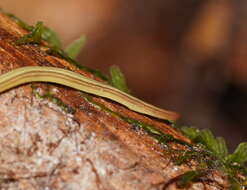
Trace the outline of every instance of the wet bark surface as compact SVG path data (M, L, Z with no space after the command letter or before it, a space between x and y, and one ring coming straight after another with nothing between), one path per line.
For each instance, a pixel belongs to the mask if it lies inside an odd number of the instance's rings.
M167 148L159 144L143 131L94 105L85 99L82 93L66 87L45 83L33 83L20 86L0 94L0 147L1 151L0 168L0 189L61 189L114 190L120 189L129 190L150 190L177 189L176 182L182 174L195 168L197 163L177 165L173 162L169 154L164 154ZM101 80L88 73L80 70L62 59L48 55L42 48L36 45L16 45L15 40L27 33L14 22L4 15L0 14L0 73L2 74L19 67L36 65L43 66L51 66L69 69L96 80ZM114 102L100 97L92 96L93 100L120 114L154 126L165 133L190 144L190 140L183 136L180 132L163 122L134 112ZM220 172L214 171L202 182L193 183L188 189L228 189L228 184L224 176ZM174 143L168 145L183 150L184 147ZM42 98L48 91L54 98Z

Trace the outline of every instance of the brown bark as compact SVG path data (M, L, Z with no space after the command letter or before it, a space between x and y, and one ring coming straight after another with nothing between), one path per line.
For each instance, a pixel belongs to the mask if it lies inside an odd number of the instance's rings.
M180 175L194 168L194 164L174 165L169 154L164 154L165 148L160 145L152 138L140 130L136 129L125 121L121 120L91 104L82 97L80 92L57 85L36 83L19 86L0 95L0 136L1 162L0 167L1 189L60 189L113 190L117 189L134 190L149 190L176 189L176 181ZM25 45L17 46L14 42L26 32L14 22L4 15L0 14L0 70L1 74L16 68L33 65L59 67L69 69L91 78L98 80L93 75L78 69L62 59L48 55L38 45ZM189 142L189 140L173 128L162 122L136 113L114 102L98 97L93 97L94 101L101 103L112 110L121 114L155 126L166 134L170 134L176 138ZM191 185L189 189L227 189L228 185L223 175L218 172L214 172L203 182L198 182ZM38 98L33 92L33 85L41 94L48 90L69 108L65 112L63 108L50 100ZM182 149L183 147L171 142L172 146Z

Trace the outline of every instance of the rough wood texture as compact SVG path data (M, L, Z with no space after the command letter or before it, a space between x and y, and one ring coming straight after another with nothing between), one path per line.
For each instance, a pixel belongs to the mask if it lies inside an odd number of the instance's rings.
M103 111L91 104L82 97L80 92L56 85L35 83L22 86L8 91L0 95L0 136L1 162L0 167L1 189L59 189L114 190L118 189L131 190L149 190L176 189L176 181L180 175L192 169L194 165L186 165L176 166L168 155L163 155L164 149L145 133L135 129L129 124ZM62 59L48 55L37 46L33 45L26 45L16 46L13 42L27 32L4 15L0 14L0 70L1 74L16 68L30 65L51 66L65 68L78 72L88 77L99 80L90 74L79 70ZM154 125L165 133L188 142L190 141L174 129L164 123L133 112L118 104L99 97L94 97L94 101L99 102L112 110L147 123ZM208 178L208 183L194 183L189 189L227 189L228 185L222 174L215 172ZM59 106L50 100L37 98L33 92L33 85L41 94L48 90L70 108L66 112ZM183 148L178 145L172 143L174 147ZM70 109L75 111L70 113Z

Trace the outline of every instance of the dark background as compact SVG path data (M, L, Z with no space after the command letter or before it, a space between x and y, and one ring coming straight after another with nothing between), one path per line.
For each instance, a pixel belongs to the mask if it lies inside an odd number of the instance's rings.
M210 128L216 136L224 136L231 151L239 142L247 141L247 18L247 0L230 1L226 0L153 0L56 0L1 0L0 7L15 14L32 25L40 20L59 33L65 46L83 34L87 36L87 44L78 58L81 64L107 72L110 65L119 65L125 75L132 94L160 107L173 110L183 114L179 123L200 128Z

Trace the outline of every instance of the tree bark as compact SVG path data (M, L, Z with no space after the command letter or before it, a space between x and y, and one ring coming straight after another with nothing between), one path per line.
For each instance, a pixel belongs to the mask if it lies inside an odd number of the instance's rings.
M80 92L63 86L45 83L33 83L20 86L0 94L0 136L1 162L0 167L1 189L56 189L115 190L119 189L130 190L149 190L178 189L176 183L181 175L195 168L196 163L177 165L173 162L171 154L165 154L168 145L182 151L184 147L171 141L167 146L162 146L141 129L119 118L88 101ZM64 68L74 71L93 79L101 81L91 74L81 70L60 58L48 55L43 48L36 45L16 45L15 41L28 32L4 15L0 13L0 70L2 74L19 67L30 66L50 66ZM106 107L113 111L125 116L154 126L165 134L169 134L190 144L190 140L183 136L180 132L163 122L134 112L114 102L100 97L92 96L93 101ZM202 182L194 182L187 189L228 189L228 184L223 174L215 170Z

